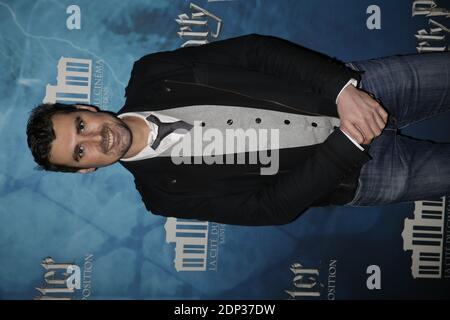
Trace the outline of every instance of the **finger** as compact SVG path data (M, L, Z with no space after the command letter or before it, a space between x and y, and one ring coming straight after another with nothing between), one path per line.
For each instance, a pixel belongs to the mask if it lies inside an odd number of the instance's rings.
M370 138L372 139L380 135L382 131L383 125L381 122L381 128L380 125L378 122L379 121L381 121L381 118L377 117L375 117L375 119L369 123L369 125L373 133L373 136ZM379 119L376 119L377 118Z
M349 124L351 125L342 127L343 131L345 132L357 142L360 144L363 144L365 139L365 138L362 132L353 125Z
M378 136L384 128L385 126L383 118L380 115L376 110L373 110L372 115L373 116L372 121L370 121L368 122L370 127L371 127L376 136Z
M370 105L376 107L374 106L379 106L381 104L379 99L373 94L369 92L369 93L366 94L370 97L369 99L370 103L369 103Z
M376 109L376 110L383 120L384 124L386 124L388 119L389 114L388 114L382 106L380 106L380 107Z
M384 128L386 123L387 123L388 115L387 113L381 105L380 100L376 98L372 93L368 94L373 98L372 101L374 109L373 112L373 120L375 124L376 122L376 126L371 126L372 130L377 134L374 136L378 136L381 133Z
M366 144L370 143L374 136L375 136L375 131L374 133L369 123L374 121L364 121L366 122L355 123L354 126L362 133L364 137L364 142L362 143Z
M376 121L378 129L379 129L379 133L375 136L379 136L383 130L385 126L385 123L381 116L377 113L374 117L375 122Z
M368 93L371 99L371 105L375 107L376 110L385 121L387 122L388 114L384 109L384 108L382 105L381 100L377 98L374 94L370 93Z
M356 126L355 127L362 133L363 137L363 141L359 143L362 145L366 145L370 144L371 140L368 135L365 134L360 127Z

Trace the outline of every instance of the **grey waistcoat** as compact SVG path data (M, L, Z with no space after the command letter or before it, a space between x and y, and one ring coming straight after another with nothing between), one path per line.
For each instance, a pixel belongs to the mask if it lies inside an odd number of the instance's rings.
M217 155L240 152L259 151L270 149L279 149L315 145L323 142L340 123L340 118L325 116L311 116L261 109L243 107L212 105L196 105L157 111L163 114L174 117L195 125L179 143L184 143L184 147L191 144L191 148L183 148L183 156L205 156L205 152L208 148L207 155ZM229 137L235 137L234 148L228 150L225 143L227 139L227 132ZM159 155L162 156L171 156L174 146ZM194 148L194 139L202 143L202 148ZM247 143L237 143L237 139L243 139L247 137ZM252 145L248 139L256 139L257 143ZM217 147L212 150L211 146L214 141ZM220 140L223 140L223 148L220 148ZM204 142L202 137L210 139ZM278 131L278 139L274 130Z

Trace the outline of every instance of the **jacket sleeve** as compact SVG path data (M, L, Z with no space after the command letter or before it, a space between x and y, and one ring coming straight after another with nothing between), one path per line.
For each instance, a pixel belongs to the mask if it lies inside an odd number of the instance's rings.
M171 69L175 70L182 66L193 66L197 64L210 64L243 68L279 78L290 83L306 89L335 101L339 92L352 78L360 82L360 72L355 71L336 59L281 38L270 36L254 34L217 41L199 46L180 48L173 51L160 52L147 55L137 61L134 70L142 72L154 72L153 76L157 77L158 71L162 74Z
M315 152L307 163L297 167L291 172L277 175L276 182L256 190L242 193L232 193L217 197L179 197L175 195L168 195L161 192L151 192L147 197L143 193L143 198L148 210L155 214L229 224L256 226L285 224L294 220L303 212L317 199L333 191L337 184L347 176L359 168L371 158L367 153L362 152L339 130L335 130L324 143L320 144Z

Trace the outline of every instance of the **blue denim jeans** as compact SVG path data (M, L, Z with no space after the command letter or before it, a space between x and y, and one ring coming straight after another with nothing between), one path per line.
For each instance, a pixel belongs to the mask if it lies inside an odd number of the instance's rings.
M374 95L389 114L388 122L381 135L375 138L370 145L369 153L373 159L369 161L362 167L358 186L354 198L346 206L368 206L429 199L443 196L450 193L450 143L437 143L429 141L416 139L402 135L399 130L412 124L450 111L450 52L439 52L393 56L382 58L347 63L347 66L363 72L359 88Z

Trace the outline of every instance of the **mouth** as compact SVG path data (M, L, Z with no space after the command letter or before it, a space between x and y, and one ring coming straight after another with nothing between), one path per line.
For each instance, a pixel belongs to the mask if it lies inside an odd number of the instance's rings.
M107 136L107 152L110 152L114 145L114 143L115 141L113 132L108 127Z
M103 131L103 150L105 154L109 153L112 149L114 145L115 140L114 138L114 134L110 128L106 127L105 127Z

